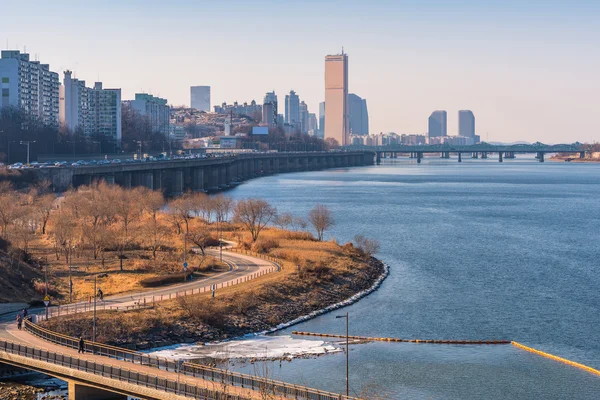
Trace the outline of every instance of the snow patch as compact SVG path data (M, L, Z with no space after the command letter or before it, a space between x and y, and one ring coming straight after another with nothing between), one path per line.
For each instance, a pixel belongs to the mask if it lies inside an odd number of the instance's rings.
M259 335L249 339L239 339L222 342L210 343L203 345L183 345L173 346L149 353L155 356L177 359L222 358L235 359L291 359L304 356L317 356L342 351L342 349L322 340L296 339L288 335L282 336L269 336Z

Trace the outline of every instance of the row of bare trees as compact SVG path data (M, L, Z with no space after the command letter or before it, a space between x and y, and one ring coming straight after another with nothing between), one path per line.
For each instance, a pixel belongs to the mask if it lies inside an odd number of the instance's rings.
M47 227L56 197L48 190L49 185L45 183L41 183L33 186L27 191L18 191L8 182L0 182L0 237L15 244L26 252L28 251L30 243L36 232L46 234Z
M313 227L319 240L323 240L324 232L334 224L332 212L323 205L318 205L310 211L307 221L287 213L278 214L276 208L263 199L247 199L236 201L225 195L209 196L202 193L187 193L166 203L161 193L141 187L130 189L100 182L68 191L59 199L49 191L47 184L40 184L22 192L17 191L8 184L3 183L0 189L0 236L13 242L27 252L31 241L37 234L45 237L53 244L57 259L64 258L66 264L76 254L86 253L93 259L104 258L107 251L113 252L120 260L121 270L127 250L144 248L150 251L154 260L158 251L171 243L170 236L183 235L203 252L211 237L209 226L214 223L223 224L232 220L250 233L253 241L257 241L261 232L266 226L276 224L283 229L305 230L309 224Z

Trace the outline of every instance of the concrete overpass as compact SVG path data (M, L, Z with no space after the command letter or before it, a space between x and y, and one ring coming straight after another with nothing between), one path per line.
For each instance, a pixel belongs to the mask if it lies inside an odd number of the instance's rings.
M544 162L545 154L552 153L577 153L581 158L585 157L585 153L581 148L579 143L569 144L546 145L542 143L528 144L502 145L495 145L484 143L472 145L456 146L447 144L433 145L400 145L402 144L383 146L346 146L347 151L371 151L375 155L377 164L380 164L382 158L397 158L399 154L408 154L410 158L415 158L419 164L425 154L440 154L442 158L449 159L451 153L457 154L458 162L461 162L464 155L467 155L472 158L481 158L486 159L491 154L498 154L498 161L502 162L504 158L515 158L515 154L519 154L529 153L536 154L536 158L541 162Z
M258 176L287 172L294 172L369 165L374 165L373 151L342 151L336 152L261 153L245 153L229 156L198 159L141 162L85 166L36 169L37 177L51 181L55 191L63 191L72 186L86 185L100 179L126 187L144 186L154 190L161 190L170 195L177 195L189 190L200 192L217 191Z

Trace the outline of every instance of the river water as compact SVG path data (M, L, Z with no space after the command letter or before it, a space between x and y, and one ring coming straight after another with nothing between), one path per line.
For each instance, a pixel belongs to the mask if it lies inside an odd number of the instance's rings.
M420 165L406 159L389 160L378 166L275 175L246 182L228 193L235 198L263 197L280 210L303 216L318 202L333 210L337 225L326 234L344 243L359 233L381 241L379 257L390 266L390 275L378 291L341 311L350 313L350 335L428 339L513 340L600 369L600 281L598 247L600 236L600 164L539 163L532 159L521 158L500 163L493 160L450 160L426 159ZM396 399L600 399L600 377L509 346L462 346L401 343L372 343L350 346L350 385L352 394L375 392ZM271 364L270 377L338 392L345 389L345 354L335 353L314 358ZM344 333L344 323L329 313L280 333L289 336L292 330ZM244 364L234 366L240 371L252 373L263 366Z

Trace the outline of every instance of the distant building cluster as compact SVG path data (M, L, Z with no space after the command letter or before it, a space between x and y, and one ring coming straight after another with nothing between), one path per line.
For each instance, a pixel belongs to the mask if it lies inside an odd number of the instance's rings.
M351 145L368 146L381 146L396 145L400 144L405 145L422 145L427 144L427 139L426 135L420 134L398 134L394 132L390 132L386 133L383 133L367 135L351 135Z
M475 118L473 112L470 110L460 110L458 113L459 126L458 124L458 136L449 136L447 130L447 112L444 110L435 110L430 116L428 122L428 144L443 144L447 143L453 145L470 145L478 143L480 141L480 137L475 132Z
M223 103L219 106L214 106L214 112L218 114L230 114L245 115L252 118L258 122L260 122L262 118L262 109L261 105L257 104L255 100L252 100L249 104L245 102L242 104L235 102L232 104Z
M30 60L29 54L14 50L3 50L0 59L0 108L12 106L37 116L48 126L62 126L70 132L92 137L99 136L113 140L119 146L122 139L121 118L124 106L147 119L153 133L158 133L173 140L195 139L220 136L231 137L243 133L250 133L255 125L264 128L261 133L276 129L288 135L301 133L326 139L341 145L383 146L393 144L417 145L424 144L442 144L465 145L477 143L480 139L475 130L475 116L471 110L458 110L458 136L448 136L447 113L444 109L433 111L428 120L427 134L370 133L367 100L349 91L348 54L343 53L325 56L324 99L313 113L306 102L293 89L286 94L281 105L274 90L266 93L262 101L215 105L211 104L211 86L190 86L190 108L168 106L168 100L148 93L136 93L133 100L122 100L120 88L104 88L100 81L88 87L84 80L77 79L71 71L65 71L61 84L58 74L51 71L49 65ZM236 140L226 139L221 143L232 146Z

